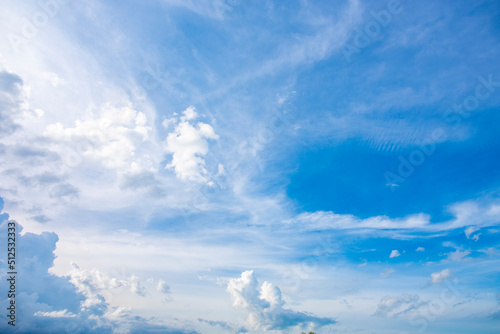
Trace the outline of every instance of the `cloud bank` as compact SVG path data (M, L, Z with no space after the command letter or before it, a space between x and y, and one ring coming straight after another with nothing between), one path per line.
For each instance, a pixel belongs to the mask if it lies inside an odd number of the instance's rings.
M173 328L154 318L148 319L134 315L131 309L120 307L111 307L105 296L105 291L110 289L123 287L138 295L144 296L146 292L140 283L138 277L133 275L125 280L119 280L96 270L89 271L83 270L75 265L70 277L58 277L48 272L55 258L54 252L58 238L57 234L45 232L41 234L26 233L17 237L18 252L17 259L18 280L16 300L18 307L18 319L23 319L16 324L16 333L127 333L131 332L152 333L196 333L192 331ZM9 219L8 214L0 214L0 231L5 236ZM161 280L157 282L158 293L169 294L169 288L165 281ZM7 281L4 274L0 276L0 291L8 291ZM6 333L12 330L6 321L0 321L0 332ZM1 299L0 306L3 310L7 307L8 299ZM7 272L6 262L0 261L0 268L3 272ZM0 243L1 248L6 248L6 241L2 239ZM17 223L17 232L22 232L22 226ZM0 211L3 207L3 202L0 197Z

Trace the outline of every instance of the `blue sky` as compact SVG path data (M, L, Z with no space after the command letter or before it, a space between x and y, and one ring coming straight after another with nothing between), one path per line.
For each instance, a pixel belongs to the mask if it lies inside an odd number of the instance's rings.
M8 220L16 220L21 231L18 240L19 263L18 326L14 329L2 320L0 331L22 333L302 333L497 333L500 329L499 253L500 195L500 136L498 130L500 99L500 4L496 1L338 1L152 0L102 1L32 0L5 3L0 14L0 228L6 234ZM6 254L0 260L0 291L7 291ZM0 301L2 309L9 302L3 294Z

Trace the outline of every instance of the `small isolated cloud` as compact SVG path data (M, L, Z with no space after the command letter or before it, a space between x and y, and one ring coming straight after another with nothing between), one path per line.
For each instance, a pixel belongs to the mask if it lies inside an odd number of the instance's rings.
M397 250L392 250L390 256L390 258L395 258L400 256L401 255L399 251Z
M470 226L466 228L464 232L466 235L467 239L470 239L470 236L475 232L479 230L481 230L476 226Z
M160 279L157 284L157 291L163 294L169 294L170 292L170 288L164 280Z
M198 116L193 106L190 106L184 111L172 133L168 134L166 141L166 151L172 154L172 162L165 167L168 168L173 168L178 178L201 183L211 184L209 174L205 167L205 161L203 157L209 152L209 145L208 140L218 140L219 136L215 132L212 126L203 122L199 122L195 125L191 124Z
M423 247L419 247L415 250L418 252L424 252L425 250L425 248Z
M227 290L233 299L233 306L237 308L245 310L248 314L247 322L248 326L257 330L284 330L299 325L316 327L320 327L337 323L331 318L321 318L307 313L299 312L284 308L285 302L282 298L281 292L279 288L271 283L265 282L260 286L252 271L244 271L240 278L230 279L227 286Z
M464 232L467 238L467 239L471 239L476 241L480 240L479 239L480 232L479 234L472 235L476 232L480 230L480 228L476 226L470 226L466 228Z
M172 300L170 287L164 280L160 279L156 285L156 291L163 295L163 301L166 302L170 301Z
M444 269L443 271L437 272L431 274L431 280L430 284L436 284L441 283L452 276L452 274L449 269Z
M467 256L471 254L471 251L467 250L463 251L459 249L458 249L454 252L448 253L448 257L447 259L451 261L463 261L468 260Z
M387 277L391 274L395 272L396 271L392 268L386 268L384 272L380 274L380 276L385 278L386 277Z
M385 296L381 299L373 316L382 317L391 317L396 318L402 315L417 311L419 309L424 306L428 304L428 302L422 301L419 296L415 295L405 295L401 296Z

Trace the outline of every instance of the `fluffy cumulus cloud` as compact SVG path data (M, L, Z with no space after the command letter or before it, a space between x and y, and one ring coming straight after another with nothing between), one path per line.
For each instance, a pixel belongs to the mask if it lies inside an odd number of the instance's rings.
M160 279L157 284L157 291L163 294L169 294L170 292L170 288L164 280Z
M87 201L105 203L94 199L105 192L108 202L120 203L119 197L125 198L133 191L142 191L154 197L165 196L165 182L159 172L165 153L152 125L155 117L148 104L141 103L131 104L128 97L120 95L120 102L114 103L101 101L116 101L116 96L111 94L68 107L63 117L54 117L54 110L65 110L59 105L45 106L50 112L35 108L40 106L37 96L42 93L40 87L27 85L33 83L29 75L3 71L0 58L0 174L2 181L0 192L9 205L9 210L27 224L32 222L45 223L55 222L58 209L69 203L80 203Z
M401 255L399 251L397 250L392 250L389 257L391 258L395 258L400 256Z
M107 168L123 168L134 171L143 168L151 168L151 157L138 154L138 147L149 139L151 128L144 113L137 111L130 105L119 107L106 103L98 113L90 115L82 120L76 120L73 127L65 127L60 123L49 124L46 129L44 135L60 143L66 144L68 149L73 150L73 155L68 155L66 163L70 165L78 164L82 158L89 158L100 162Z
M246 271L242 273L241 277L232 279L228 282L227 289L233 300L233 306L248 313L247 325L256 330L284 330L299 325L311 327L319 327L334 324L336 321L331 318L322 318L307 313L299 312L284 308L285 302L282 298L281 292L279 288L271 283L265 281L261 286L252 271Z
M120 195L122 189L144 189L153 195L158 197L164 194L157 172L164 153L160 143L153 134L152 116L146 116L147 106L141 106L145 111L140 111L131 104L126 102L118 104L104 103L97 108L89 101L87 110L82 110L77 118L72 117L70 112L58 122L50 114L33 107L38 101L30 96L40 94L39 88L26 85L24 76L2 70L0 65L0 175L3 181L0 187L1 194L9 204L11 212L27 223L34 221L41 223L53 221L57 211L54 207L80 201L88 195L95 196L92 180L102 178L98 185L99 193L110 192Z
M169 133L166 140L166 151L172 155L172 162L165 167L173 169L179 179L210 184L214 183L210 179L209 173L206 168L206 163L204 157L209 151L209 144L208 140L217 140L219 137L215 132L212 126L202 122L198 122L193 126L194 122L199 116L194 107L191 106L183 112L183 116L166 121L163 123L166 127L171 123L175 124L174 132Z
M95 270L87 271L75 267L70 277L59 277L49 273L55 257L54 252L58 238L57 234L45 232L41 234L26 233L17 237L17 269L18 274L16 301L18 306L17 313L17 319L23 319L16 324L16 333L127 333L131 332L152 333L188 333L188 331L172 328L153 318L147 319L134 315L131 309L120 307L111 307L107 299L105 291L112 289L125 288L138 295L144 295L145 291L135 275L125 280L120 280ZM0 214L0 230L5 236L9 219L8 214ZM3 273L0 277L0 291L8 291L6 276ZM1 321L0 326L0 332L11 332L6 321ZM0 301L0 307L4 310L9 302L5 295ZM160 281L161 293L167 293L168 289L164 281ZM0 268L3 272L7 272L6 263L1 260ZM1 239L0 244L1 248L6 248L5 240ZM17 231L22 232L22 226L17 224ZM3 207L3 202L0 197L0 211Z
M448 269L444 269L443 271L437 272L431 274L431 282L429 283L434 284L441 283L452 276L452 274L450 270Z
M146 296L146 291L137 276L133 275L125 279L121 279L111 276L96 269L93 269L89 271L82 269L76 264L72 264L74 269L70 275L70 282L74 284L78 289L78 290L86 293L89 295L95 295L99 294L103 295L107 292L112 291L119 291L125 289L129 290L131 292L140 296Z

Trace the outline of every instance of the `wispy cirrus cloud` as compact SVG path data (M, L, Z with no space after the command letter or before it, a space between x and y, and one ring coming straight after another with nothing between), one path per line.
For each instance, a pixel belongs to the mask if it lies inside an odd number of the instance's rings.
M418 232L433 232L448 231L465 227L473 223L478 226L466 228L466 234L470 235L479 229L479 226L495 226L499 223L498 218L498 202L495 200L491 200L486 199L480 199L451 204L448 211L455 216L447 221L432 223L430 215L423 213L414 214L403 218L392 218L385 216L379 216L362 219L353 215L339 214L332 212L319 211L302 213L291 219L283 221L285 223L306 230L312 230L316 229L327 230L333 229L344 230L392 230L407 231L407 233Z
M210 333L257 331L302 331L308 322L333 324L339 332L382 331L406 321L405 316L428 312L422 303L439 297L440 284L429 284L421 298L415 291L427 282L444 278L442 264L480 298L453 316L476 326L488 326L494 288L484 282L497 272L499 208L498 202L497 153L498 61L497 2L485 0L473 4L436 1L430 5L417 2L317 1L290 1L285 5L267 1L130 1L124 6L92 0L80 2L27 0L8 4L0 13L0 64L0 191L13 215L27 227L22 240L33 245L22 260L34 267L24 269L46 283L27 279L23 296L30 317L24 317L29 332L49 328L54 331L180 332L197 330ZM398 154L420 147L435 129L441 129L446 133L412 178L397 184L405 196L389 197L382 174L375 170L397 168ZM341 50L356 37L369 37L369 43L347 62ZM474 101L478 75L493 80L481 89L489 95L473 111L467 110ZM375 18L391 4L405 8L386 25ZM279 286L260 282L243 268L251 268ZM215 283L220 276L231 277L231 291ZM8 39L14 33L27 40L14 49ZM335 316L335 320L312 315L298 309ZM384 318L382 329L370 315L374 313ZM299 184L295 176L317 175ZM433 314L439 323L448 321L445 314ZM461 124L446 122L445 116L458 117ZM232 309L231 298L241 306ZM294 185L302 197L293 196ZM31 38L22 35L31 28ZM439 332L454 332L452 326Z
M419 296L415 295L404 295L400 296L384 296L380 301L374 314L372 315L379 317L392 317L396 318L409 313L419 311L417 310L429 304L428 302L422 301Z

